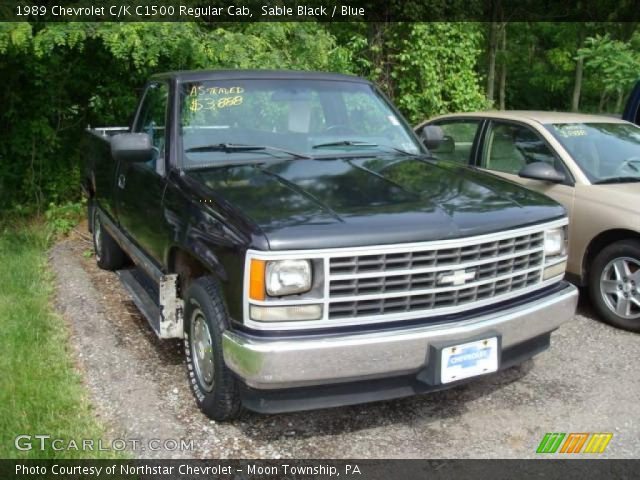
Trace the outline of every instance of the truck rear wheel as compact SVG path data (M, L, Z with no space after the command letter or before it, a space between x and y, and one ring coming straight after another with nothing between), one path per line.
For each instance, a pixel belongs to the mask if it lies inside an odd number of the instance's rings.
M185 297L184 328L184 344L189 384L199 407L208 417L218 421L234 419L239 413L241 406L237 381L224 362L222 346L222 335L227 327L227 313L215 280L210 277L201 277L191 283L187 290Z
M596 257L591 265L589 277L589 291L592 302L603 320L611 325L636 332L640 332L640 242L631 240L624 240L612 244L603 249Z
M115 270L120 268L125 264L126 256L124 252L107 231L103 228L98 210L95 206L91 209L92 213L92 231L94 251L97 264L100 268L107 270Z

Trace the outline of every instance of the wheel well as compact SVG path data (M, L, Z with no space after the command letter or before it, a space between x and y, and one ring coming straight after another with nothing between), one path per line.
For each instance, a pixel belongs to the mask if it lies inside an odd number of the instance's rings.
M630 239L635 239L640 240L640 233L631 230L621 229L615 229L603 232L592 239L587 248L584 255L582 267L583 278L585 282L589 274L590 267L595 257L602 249L611 244L618 241Z
M95 193L90 182L87 182L83 187L84 192L87 200L87 229L89 233L93 234L93 220L92 216L93 216L94 207L92 207L93 200L95 196Z
M170 272L178 274L179 278L179 286L180 292L184 292L191 281L202 276L209 274L209 270L196 258L187 252L178 248L175 248L170 252L168 266Z
M95 194L95 183L93 174L86 174L81 182L81 187L84 193L88 199L94 198Z

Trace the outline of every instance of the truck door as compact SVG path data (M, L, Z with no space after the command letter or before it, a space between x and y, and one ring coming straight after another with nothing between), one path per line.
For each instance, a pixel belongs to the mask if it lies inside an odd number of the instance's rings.
M166 168L165 157L168 150L168 137L166 129L168 112L169 86L164 82L152 82L147 87L132 127L132 133L147 133L151 137L155 152L154 157L145 163L135 163L121 162L118 166L115 191L116 190L118 221L124 232L150 256L160 264L165 240L164 221L162 203L166 180L165 174Z

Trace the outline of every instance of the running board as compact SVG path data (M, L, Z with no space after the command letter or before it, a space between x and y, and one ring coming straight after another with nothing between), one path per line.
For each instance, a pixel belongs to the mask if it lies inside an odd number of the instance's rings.
M136 267L117 271L120 281L131 296L133 301L159 338L183 338L182 302L177 296L177 275L161 275L159 286L140 269Z

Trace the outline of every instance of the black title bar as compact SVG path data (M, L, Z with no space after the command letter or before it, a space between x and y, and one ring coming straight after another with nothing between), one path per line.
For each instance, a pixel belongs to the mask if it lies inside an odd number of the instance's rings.
M103 480L124 480L146 478L163 480L230 479L258 480L273 479L328 479L332 478L365 480L374 479L395 480L421 479L440 480L448 479L465 480L475 480L489 478L496 480L555 478L584 480L608 478L613 479L626 479L637 478L640 471L640 460L599 460L594 458L590 460L561 460L557 459L535 460L151 460L131 460L127 461L109 460L0 460L0 479L5 480L52 480L90 479Z
M0 4L0 21L45 21L49 22L98 21L197 21L213 23L219 22L282 21L311 21L330 22L353 21L387 22L450 21L544 21L636 22L640 16L640 0L561 1L519 0L393 0L383 1L361 0L194 0L125 0L87 1L8 0Z

